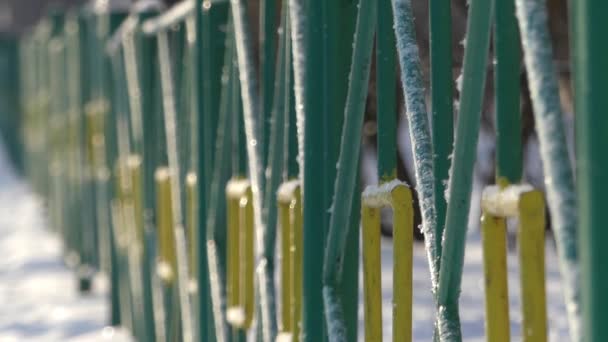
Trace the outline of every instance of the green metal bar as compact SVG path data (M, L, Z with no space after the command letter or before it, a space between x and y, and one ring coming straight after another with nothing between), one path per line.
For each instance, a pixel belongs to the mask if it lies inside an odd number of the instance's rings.
M275 62L278 67L278 60L275 61L275 36L277 36L275 18L276 14L277 0L262 0L260 3L260 20L259 24L260 30L259 44L260 58L260 81L261 85L260 104L260 119L262 122L260 135L263 139L262 144L262 151L263 165L267 166L269 158L268 152L270 148L269 143L271 132L271 118L274 105L275 71ZM266 201L264 205L270 205Z
M322 48L311 49L306 47L322 46L323 33L322 6L324 2L319 0L290 0L289 4L294 72L294 90L296 106L299 164L301 179L303 183L303 266L302 330L301 341L323 341L326 336L323 315L318 314L323 312L322 277L323 258L317 247L325 245L325 221L323 215L325 211L323 192L318 190L318 181L323 178L323 172L325 161L323 157L325 146L322 135L318 134L324 119L322 96L323 80L321 73L323 62Z
M449 192L443 250L441 257L441 269L439 279L438 296L439 334L441 341L458 341L462 340L458 310L458 299L460 292L466 235L467 222L470 205L473 171L475 161L479 127L487 67L490 34L492 25L494 0L472 0L469 9L469 14L467 28L468 35L466 43L462 78L463 82L459 110L459 114L449 186Z
M432 286L432 292L436 293L437 280L439 271L439 261L440 257L435 235L437 225L435 203L433 160L433 152L426 108L425 97L414 25L412 8L410 0L393 0L393 13L398 54L401 67L401 81L405 98L413 153L415 162L416 187L420 200L422 219L422 230L425 236L425 245L431 274Z
M521 56L519 34L515 12L514 0L496 2L495 16L494 43L496 59L495 70L495 104L497 137L496 150L496 176L498 184L517 183L521 180L523 167L522 162L522 134L520 100L520 80Z
M608 190L605 176L608 172L608 164L603 156L608 145L608 137L605 133L608 126L608 98L604 92L608 67L608 50L603 42L603 34L606 30L606 16L608 12L608 3L595 0L581 0L572 3L571 17L572 22L572 55L574 59L576 122L576 150L577 184L580 207L578 225L580 232L580 249L582 314L579 335L571 334L573 341L602 341L608 339L608 331L605 326L608 299L606 289L608 285L608 276L606 268L602 266L607 250L602 242L608 239L605 221L605 208L602 204Z
M226 229L221 229L217 227L225 227L226 205L225 191L224 186L229 181L231 161L230 154L233 153L232 134L235 116L237 109L232 100L233 89L238 81L233 65L234 47L231 22L229 20L226 36L226 50L224 58L224 64L221 79L222 83L219 121L217 130L216 149L209 195L209 203L207 219L207 253L212 311L214 322L216 341L224 341L228 338L228 334L225 313L226 306L225 301L226 291L224 286L226 275L225 267L226 263L225 257L226 253Z
M345 118L338 162L338 170L335 185L327 245L325 249L323 291L329 339L333 341L346 340L342 303L339 298L331 298L337 295L336 288L341 282L344 252L349 232L348 225L351 213L353 198L357 180L362 125L368 89L368 85L376 22L377 2L373 0L360 0L355 36L348 91L345 110Z
M253 63L253 52L249 35L247 15L244 1L240 0L231 1L239 74L241 85L241 94L243 105L243 112L248 162L248 173L252 188L253 197L254 219L256 230L256 248L258 256L268 248L275 248L274 244L270 246L264 246L264 238L267 234L267 227L262 216L263 192L265 185L263 158L263 139L261 135L262 131L259 120L258 93L256 81L256 73ZM273 279L274 279L272 264L265 261L262 256L258 267L259 305L261 312L261 331L264 341L272 341L276 333L276 320Z
M353 45L358 9L358 2L339 0L324 3L324 24L326 28L323 42L324 50L324 63L323 67L324 83L324 100L325 116L323 133L325 141L325 160L323 181L324 203L325 208L331 207L337 170L335 166L339 156L344 118L344 109L348 92L349 76L351 65L343 62L352 59ZM348 224L349 230L344 252L344 260L341 275L341 283L337 288L342 305L342 310L347 340L357 340L358 324L358 299L359 281L359 264L358 260L359 244L359 212L358 195L353 198L351 213ZM324 222L329 223L331 214L329 210L324 213ZM354 189L355 195L360 190Z
M539 138L541 158L543 162L543 170L546 186L548 208L551 214L553 231L555 235L560 268L564 283L564 293L568 316L571 338L575 341L581 340L582 334L580 316L581 305L580 300L581 292L578 255L577 212L573 173L567 146L555 67L554 68L550 34L545 0L522 1L516 0L516 8L524 54L524 60L528 75L535 121ZM601 61L602 50L597 50L599 56L589 60L594 68L605 66L605 62ZM595 7L593 12L585 10L586 17L584 21L598 19ZM577 96L590 99L589 94L578 91ZM584 57L587 45L581 44L581 49ZM598 3L598 10L607 8ZM587 246L582 250L589 250Z
M187 276L188 264L186 253L185 231L183 226L182 213L182 200L180 190L182 182L180 178L181 172L179 156L179 149L176 130L177 124L177 106L174 78L174 65L171 59L168 32L162 30L158 35L158 48L159 62L163 99L162 103L165 121L165 135L167 147L167 154L171 175L171 193L173 210L174 230L176 246L177 262L178 293L183 337L186 342L194 340L194 326L191 303L187 288L188 280Z
M230 160L225 156L214 155L214 142L221 139L218 121L219 116L220 123L228 113L223 113L219 99L221 97L228 101L230 97L226 89L221 90L222 64L226 67L224 56L228 54L225 38L232 34L222 32L223 25L230 24L227 19L229 4L205 3L197 1L195 15L196 37L194 57L196 73L195 88L198 123L198 149L197 156L199 183L199 221L200 227L198 233L198 272L199 294L197 314L199 321L199 340L216 338L219 342L227 334L222 324L226 318L218 316L216 308L220 307L215 297L208 295L224 289L219 278L212 279L212 267L219 268L220 278L223 271L226 240L225 233L215 229L213 225L207 224L212 218L221 224L224 219L225 201L214 204L212 176L216 169L216 163L221 163L223 159ZM223 189L214 196L224 197ZM210 208L218 206L221 212L216 212ZM212 247L207 246L213 237ZM214 284L218 290L212 293ZM231 32L232 27L226 31ZM232 55L229 56L231 64Z
M116 133L114 124L117 112L117 97L114 85L111 78L112 74L112 68L109 56L103 54L104 48L103 44L104 40L112 34L126 16L126 13L120 10L111 9L111 11L98 14L96 24L98 31L98 52L100 56L103 56L98 77L100 85L98 89L98 93L101 99L105 99L108 105L107 116L104 120L105 124L103 128L106 143L105 150L105 177L109 177L110 172L114 169L117 154ZM121 317L120 306L120 301L124 299L120 295L120 257L118 249L115 243L116 239L114 225L114 221L110 220L108 227L108 237L110 244L111 286L111 300L112 304L111 317L111 321L113 325L118 325L128 318ZM105 180L102 172L102 176L99 182L99 188L102 189L102 194L107 194L105 201L107 203L104 211L107 215L111 215L111 210L110 199L114 197L116 188L114 179Z
M432 143L434 156L433 160L434 192L434 202L437 219L434 234L437 257L442 254L442 241L447 205L445 197L445 182L449 177L450 160L448 156L452 153L454 131L453 84L452 35L451 0L429 0L430 81L430 88L432 123Z
M285 123L288 119L289 112L286 108L286 97L285 93L290 91L287 85L289 75L285 71L291 69L286 69L285 64L290 51L286 50L286 25L288 25L288 6L286 3L282 8L281 21L283 35L279 37L278 54L276 69L277 76L274 86L274 94L271 98L265 93L261 95L268 100L273 99L272 112L268 120L270 124L268 132L269 137L265 141L268 151L266 168L267 172L266 188L264 194L263 220L266 224L263 240L264 246L262 259L266 266L269 276L266 277L267 284L265 285L271 292L275 293L274 271L275 267L275 250L277 230L277 190L283 178L286 156L288 152L288 146L286 146L286 127ZM272 317L264 320L270 323L270 332L265 335L274 341L277 329L276 318ZM270 91L270 87L264 85L265 91ZM258 308L258 312L264 314L263 308ZM275 303L267 303L274 307ZM265 75L269 77L274 75Z
M378 174L381 181L388 181L396 178L397 170L397 148L396 125L397 111L396 86L397 82L396 63L396 46L395 35L393 29L392 10L390 1L382 0L377 2L378 6L377 12L376 57L376 83L377 105L377 126Z

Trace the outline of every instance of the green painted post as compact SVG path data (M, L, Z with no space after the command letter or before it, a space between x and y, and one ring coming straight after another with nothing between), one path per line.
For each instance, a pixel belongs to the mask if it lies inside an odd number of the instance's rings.
M275 60L276 55L275 53L277 32L276 19L275 21L276 14L277 0L262 0L260 3L259 23L260 31L259 39L260 57L260 81L261 87L259 116L262 123L260 131L260 135L263 141L262 151L263 165L267 166L269 158L268 152L270 148L269 143L271 132L271 118L274 105L275 71L275 64L278 65L278 61Z
M496 59L494 80L495 84L495 106L497 141L496 146L496 179L498 184L506 185L520 182L522 175L522 135L520 101L520 84L521 56L519 34L515 12L514 0L496 1L494 37L494 44Z
M324 156L325 144L322 133L324 117L323 104L323 31L323 0L290 0L289 4L294 70L295 98L297 111L300 172L303 186L303 278L302 341L319 342L324 341L326 335L323 316L322 275L323 255L319 251L319 246L325 246L325 228L326 224L323 213L328 209L324 206L324 193L320 190L319 182L323 177L326 160Z
M469 9L469 15L467 27L468 36L466 43L462 78L463 78L456 137L452 162L452 170L449 182L449 193L444 241L438 290L438 296L439 336L442 341L458 341L462 339L459 320L458 305L460 291L468 215L470 207L470 199L472 187L473 170L475 162L478 135L486 75L490 36L492 24L494 0L472 0Z
M227 340L227 326L225 314L225 305L226 248L226 210L225 185L230 179L231 156L233 152L232 135L235 108L232 102L233 88L237 82L232 64L233 60L233 43L231 29L229 24L226 38L227 46L224 58L224 64L222 72L222 83L219 120L217 130L216 149L213 168L212 179L209 191L209 203L207 219L207 254L213 321L216 340Z
M390 1L384 0L378 1L377 17L376 50L376 77L377 111L377 142L378 160L377 169L381 182L393 180L397 177L397 142L396 131L397 109L396 86L397 82L396 55L396 42L393 28L392 11Z
M605 199L608 192L608 182L605 177L608 173L608 161L604 158L605 150L608 145L608 136L605 131L608 127L608 98L605 93L608 70L608 47L602 43L606 29L606 17L608 13L608 3L596 0L580 0L572 3L572 51L575 80L574 84L576 121L576 160L579 207L580 250L582 307L582 322L581 331L584 336L578 336L578 341L598 342L608 340L608 331L605 323L608 316L608 270L602 266L608 255L605 243L608 239L608 230L606 230Z
M432 131L434 191L434 203L437 220L434 233L436 252L439 257L442 253L442 242L447 205L445 194L446 181L449 177L450 160L448 156L452 153L454 130L453 87L453 78L452 74L453 66L452 55L451 0L429 0L429 32L430 54L430 89L432 120Z
M323 287L323 292L325 307L325 316L330 341L346 340L344 316L342 299L338 289L342 281L342 270L345 250L350 229L355 225L349 225L353 203L354 192L357 187L361 133L368 89L368 85L375 30L376 26L377 1L371 0L360 0L359 5L353 51L344 118L338 163L338 169L335 184L328 238L325 250Z
M196 1L195 11L196 40L193 54L195 79L193 85L195 89L195 104L197 116L198 148L196 159L197 163L199 204L199 225L197 241L198 261L198 289L197 312L199 331L199 341L212 340L218 335L225 335L224 331L218 331L218 323L213 320L212 300L210 300L210 272L208 254L208 239L213 236L214 246L220 253L225 250L225 242L220 233L208 223L211 217L215 215L221 219L217 222L222 222L224 216L209 209L215 206L223 207L225 201L220 200L224 193L218 195L221 204L215 204L210 192L214 184L211 180L216 161L220 156L214 155L214 143L217 137L216 130L221 109L218 98L225 95L220 91L221 81L222 64L224 60L225 48L224 33L220 30L220 26L227 21L228 6L224 4L213 4L209 7L203 7L201 1ZM222 265L224 261L221 257L216 265ZM225 322L223 317L220 322Z

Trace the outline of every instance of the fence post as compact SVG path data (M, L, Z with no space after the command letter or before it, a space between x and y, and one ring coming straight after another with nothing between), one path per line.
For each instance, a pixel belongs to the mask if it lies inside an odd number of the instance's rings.
M608 47L602 43L607 27L608 3L600 0L577 0L571 4L573 21L572 32L575 82L574 82L576 122L576 159L578 196L579 202L580 255L581 261L582 325L581 330L586 336L580 340L597 342L608 340L608 329L606 329L606 319L608 315L608 270L603 264L608 257L608 250L604 244L608 239L608 230L606 230L605 197L608 192L608 160L604 157L608 139L606 132L608 125L608 98L605 93L608 70Z

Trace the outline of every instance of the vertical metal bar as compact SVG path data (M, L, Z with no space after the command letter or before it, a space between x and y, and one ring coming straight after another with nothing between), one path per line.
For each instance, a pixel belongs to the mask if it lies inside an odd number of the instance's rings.
M337 170L335 166L338 159L344 119L344 109L347 97L350 68L350 63L344 63L352 58L353 45L352 41L355 31L358 7L358 1L340 0L324 2L324 18L325 34L323 42L324 54L324 107L326 111L325 119L324 138L326 143L323 189L326 209L331 207ZM341 299L347 340L357 340L359 322L358 317L358 303L357 299L359 291L359 264L358 260L359 250L360 196L355 195L352 201L347 229L347 240L343 256L342 280L338 288ZM331 214L329 210L325 213L325 223L329 222ZM354 191L354 195L360 193L360 187L357 182Z
M178 155L177 130L177 110L175 98L173 72L171 63L168 36L167 32L163 31L158 33L158 43L159 65L161 80L163 110L165 118L165 134L169 164L171 187L171 204L173 207L174 232L175 237L177 260L177 270L176 268L178 294L181 319L183 326L183 337L186 342L194 340L194 328L192 320L191 302L187 292L187 276L188 262L186 252L185 234L183 223L182 207L180 189L181 181L180 177L181 173Z
M422 74L415 32L412 8L410 0L392 0L394 25L399 59L401 67L401 80L407 109L407 117L409 121L410 135L412 139L412 149L415 161L416 185L420 199L422 218L422 230L425 235L425 242L432 283L432 293L436 292L440 256L437 248L435 235L437 223L435 208L435 202L433 162L433 150L429 128L424 88L422 82Z
M260 3L260 21L259 25L260 29L259 45L260 49L260 80L261 84L260 109L260 117L261 123L260 135L263 141L261 142L263 145L261 150L263 161L263 165L267 165L268 160L269 142L271 127L271 118L274 105L275 69L275 37L277 36L275 19L277 0L262 0ZM264 203L275 203L275 201Z
M487 68L487 62L494 4L494 0L472 0L469 9L467 33L463 70L463 80L456 136L449 185L449 198L447 210L443 249L438 291L439 319L439 332L441 341L461 341L461 337L458 307L464 257L464 250L468 215L469 211L473 172L475 161L479 127Z
M364 307L365 337L365 341L382 341L383 332L382 315L382 295L381 272L381 258L380 235L379 229L380 225L380 209L363 204L361 210L362 240L363 264Z
M413 230L414 226L413 221L414 216L411 190L405 186L400 186L393 189L391 193L391 205L393 209L393 310L393 341L396 342L402 341L407 342L412 342L412 332L413 292ZM381 270L381 265L377 265L378 269Z
M210 24L210 9L206 8L203 13L203 1L195 1L195 11L194 9L196 38L193 55L194 91L196 114L197 118L198 152L196 169L200 181L198 185L198 205L199 225L196 238L197 252L197 276L198 296L195 303L195 313L198 328L197 333L198 341L213 340L213 336L210 336L209 321L208 317L210 304L208 293L210 293L207 242L208 234L207 230L208 210L208 198L209 184L207 180L211 178L211 162L212 138L211 133L213 129L210 124L211 108L210 104L211 98L209 91L207 75L209 68L205 67L210 64L205 51L207 34ZM216 335L223 335L224 331L216 331Z
M519 204L519 228L518 232L520 272L520 276L522 303L522 338L524 342L547 341L547 316L545 282L545 209L543 195L540 191L530 191L520 195Z
M608 98L605 93L605 84L608 73L608 49L601 42L605 33L606 19L608 12L608 3L596 0L580 0L572 3L572 33L575 83L576 141L577 192L580 202L578 225L580 232L582 314L581 321L583 325L578 336L572 335L573 341L582 341L584 332L585 341L601 341L608 340L608 331L606 327L606 317L608 317L608 269L602 266L608 255L608 250L603 242L608 241L608 230L606 230L606 215L604 201L608 188L605 176L608 172L608 163L604 157L608 139L606 132L608 125Z
M347 229L351 212L354 192L357 182L362 123L367 95L372 51L377 18L377 2L373 0L360 0L356 28L346 104L344 111L344 122L338 160L338 168L335 183L327 244L325 250L325 255L323 267L323 289L329 338L333 341L337 339L346 339L345 331L344 315L340 298L330 298L339 294L337 288L341 283L344 254L350 229ZM341 307L331 307L335 304Z
M518 183L522 176L522 141L520 101L520 80L521 56L519 34L515 12L514 0L496 1L495 18L494 43L496 59L495 70L495 105L497 138L496 147L496 174L497 182L503 186L509 183Z
M396 126L397 110L396 87L397 83L396 60L396 45L395 36L393 28L392 11L390 0L380 0L376 2L378 6L377 12L376 53L376 83L377 105L377 126L378 174L381 181L388 181L396 178L397 174L397 149Z
M577 218L577 207L573 173L567 146L558 86L553 58L545 0L516 0L516 8L524 54L524 60L527 71L535 121L539 139L547 196L547 202L552 219L552 226L555 234L557 250L564 287L564 294L568 316L571 339L575 341L580 340L583 332L580 328L580 305L581 287L579 281ZM594 66L593 76L602 74L594 67L605 65L604 60L593 55L592 59L585 60L589 67ZM583 21L587 22L600 13L604 5L598 3L598 10L586 11ZM576 93L580 98L590 98L590 88L583 88ZM581 107L581 111L595 110L594 107ZM583 44L581 48L584 52L588 45ZM589 2L582 2L582 8ZM592 55L583 54L582 56L588 57Z
M324 152L324 141L317 133L322 127L324 113L322 99L323 80L320 73L323 64L322 45L322 0L290 0L289 4L294 68L295 93L298 130L299 164L303 187L303 228L302 321L302 341L309 342L323 341L325 337L324 317L318 313L323 312L322 275L323 256L318 251L318 245L324 246L325 242L324 220L322 215L325 211L322 191L318 191L318 180L323 178Z
M481 218L481 227L485 289L485 328L488 341L497 342L506 342L510 341L509 299L508 292L507 263L507 253L506 238L507 232L505 219L500 217L495 217L485 212Z
M294 192L294 199L290 206L291 234L290 239L292 248L291 251L292 255L291 259L292 265L291 270L292 274L291 283L293 287L291 309L291 313L293 330L294 342L300 341L301 322L302 312L302 279L303 275L302 270L302 235L303 221L302 212L301 189L299 186Z
M434 191L435 195L434 202L437 219L434 235L437 256L442 255L442 240L445 222L447 203L445 196L445 182L449 177L450 160L449 156L452 152L454 132L453 83L452 37L451 26L451 0L429 0L429 7L430 78L430 89L432 120L432 131Z

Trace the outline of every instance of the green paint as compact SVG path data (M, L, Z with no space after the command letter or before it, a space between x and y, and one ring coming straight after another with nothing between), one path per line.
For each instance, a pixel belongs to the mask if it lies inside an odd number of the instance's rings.
M495 18L494 43L496 58L494 81L495 85L495 103L497 139L496 146L496 175L498 181L503 178L509 183L520 183L523 169L522 150L522 131L520 101L520 86L521 56L519 34L515 12L514 0L496 1Z
M466 237L466 232L472 186L473 169L475 163L477 142L486 74L490 35L492 24L494 0L472 0L469 12L463 71L463 80L454 150L452 161L452 169L449 181L449 198L447 210L446 221L437 300L439 308L439 333L442 341L458 341L462 339L458 314L458 302L459 298Z

